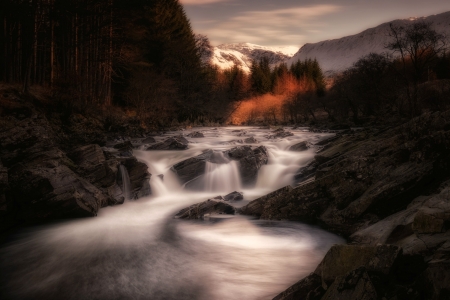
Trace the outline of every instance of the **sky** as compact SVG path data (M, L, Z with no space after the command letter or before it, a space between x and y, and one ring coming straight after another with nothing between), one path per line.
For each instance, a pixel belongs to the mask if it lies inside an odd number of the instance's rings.
M183 5L195 33L206 34L214 46L226 43L246 42L266 46L292 46L299 47L306 43L313 43L325 40L339 38L349 35L356 34L364 30L392 20L433 15L448 11L450 11L450 0L444 0L179 0Z

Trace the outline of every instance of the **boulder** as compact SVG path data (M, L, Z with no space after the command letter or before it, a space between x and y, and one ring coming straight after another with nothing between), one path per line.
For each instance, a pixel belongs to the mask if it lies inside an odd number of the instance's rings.
M256 199L252 201L248 204L240 209L239 211L241 214L260 217L264 212L265 204L270 200L274 198L280 197L284 197L293 190L291 186L287 186L261 197Z
M184 219L203 219L208 216L217 215L223 215L225 214L230 215L234 215L235 211L234 207L224 202L210 199L206 201L193 205L179 211L175 216L175 218Z
M343 276L338 277L326 292L324 296L320 300L345 300L349 299L368 300L377 300L378 298L377 292L374 285L365 268L361 266L360 268L353 270L349 272Z
M145 138L142 142L143 144L147 144L156 143L156 141L154 137L148 136L150 137Z
M220 152L216 152L212 150L208 150L203 153L195 157L190 158L174 165L171 169L173 171L177 174L179 179L182 184L184 184L204 174L205 170L206 162L210 162L220 164L227 163L230 161Z
M113 146L113 148L118 150L120 152L132 152L133 148L133 146L131 142L129 141L124 141L126 142L119 143Z
M193 132L191 133L186 136L193 138L204 138L204 134L200 132Z
M243 194L244 193L235 191L223 197L224 200L227 201L231 202L240 201L244 199L243 196Z
M320 276L312 272L311 274L293 285L272 299L275 300L283 300L312 299L319 299L322 297L314 297L317 292L322 296L325 291L321 287L322 280Z
M2 213L6 213L7 209L7 205L6 194L9 188L8 174L8 170L5 166L4 168L0 159L0 216Z
M365 267L368 271L379 273L385 276L391 275L396 261L402 253L401 248L391 245L369 246L347 245L334 245L327 253L322 261L314 272L322 277L323 286L329 286L338 277L346 275L347 273L360 267Z
M294 151L299 152L303 151L308 150L309 147L308 146L307 142L303 141L302 142L292 145L289 149L289 151Z
M172 137L167 139L163 142L157 143L146 148L146 150L184 150L188 148L188 142L184 137L180 136L175 136L177 137Z
M235 160L239 162L239 169L241 177L242 183L245 185L251 185L255 183L257 178L257 174L262 165L267 164L268 160L268 156L267 149L263 146L258 147L252 150L252 148L248 146L239 146L226 151L226 153L230 159Z
M243 142L247 144L255 144L259 142L253 137L250 137L245 139L244 140Z
M275 133L266 137L269 139L283 138L295 135L292 132L286 131L283 129L281 128L274 131L272 132Z
M151 194L151 188L149 182L151 175L148 171L148 168L146 164L138 161L135 157L129 157L131 158L119 159L120 164L124 165L127 169L130 181L131 197L132 199L136 199L147 196ZM119 186L122 186L120 173L118 173L117 179L119 182Z

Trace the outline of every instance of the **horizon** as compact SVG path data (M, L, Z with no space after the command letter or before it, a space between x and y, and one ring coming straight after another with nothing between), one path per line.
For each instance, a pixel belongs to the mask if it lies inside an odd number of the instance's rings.
M295 47L299 49L306 44L336 39L357 34L363 31L394 20L426 17L443 13L450 11L450 3L444 3L439 0L433 0L425 2L417 0L381 0L376 2L362 0L358 1L342 0L335 1L327 0L305 0L301 1L289 0L281 0L274 4L267 0L251 0L241 3L235 0L180 0L189 19L194 32L206 35L213 46L238 43L248 43L268 47Z

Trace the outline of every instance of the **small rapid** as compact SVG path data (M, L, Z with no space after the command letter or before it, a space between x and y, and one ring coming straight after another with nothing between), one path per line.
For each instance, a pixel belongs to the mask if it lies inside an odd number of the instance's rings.
M141 161L146 163L151 174L150 183L153 195L133 201L127 201L122 205L101 209L97 217L60 223L31 229L21 233L16 239L0 249L0 264L2 271L1 289L9 299L214 299L270 299L313 270L333 244L344 242L341 238L309 225L293 222L255 220L244 216L236 216L206 221L183 221L172 218L179 210L196 203L235 191L243 192L244 200L238 202L240 206L277 189L294 183L293 178L300 167L305 165L314 157L314 148L301 152L288 151L289 147L300 141L307 141L313 143L322 138L323 134L309 133L301 129L293 130L294 136L281 139L268 138L270 130L246 127L225 128L200 128L205 138L189 138L189 149L182 151L151 151L135 150L133 154ZM224 156L223 152L240 145L241 136L254 138L260 142L252 146L264 145L268 151L268 163L260 168L255 186L247 187L242 185L237 163ZM196 188L191 189L181 183L172 168L175 164L210 150L215 154L205 165L205 174L197 178ZM128 173L121 171L124 195L128 195L126 183ZM160 141L180 131L156 138Z

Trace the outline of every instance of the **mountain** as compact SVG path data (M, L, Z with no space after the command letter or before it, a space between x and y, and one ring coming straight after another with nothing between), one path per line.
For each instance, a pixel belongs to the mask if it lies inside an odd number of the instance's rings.
M246 72L250 72L251 61L254 59L258 60L263 57L268 57L272 66L286 61L292 57L299 48L293 47L268 47L247 43L232 43L230 44L223 44L213 48L212 54L208 57L203 58L208 62L219 67L221 69L226 69L236 65L242 68Z
M368 29L360 33L342 38L313 43L305 44L292 58L288 60L288 66L298 60L303 60L308 58L317 59L323 71L329 74L342 71L350 67L360 58L372 52L377 53L387 52L384 46L392 39L388 35L390 23L400 26L410 24L419 20L423 20L433 23L433 28L437 31L445 34L450 37L450 12L444 13L427 17L397 20L385 23L373 28Z

